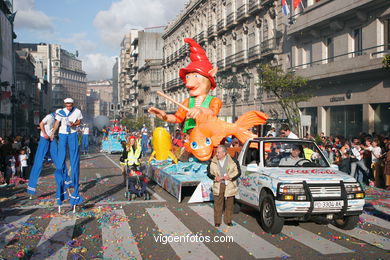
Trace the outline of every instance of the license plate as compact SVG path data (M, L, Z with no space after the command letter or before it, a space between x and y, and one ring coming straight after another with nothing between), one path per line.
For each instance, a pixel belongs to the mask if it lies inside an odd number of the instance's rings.
M314 204L314 208L339 208L343 206L343 201L315 201Z

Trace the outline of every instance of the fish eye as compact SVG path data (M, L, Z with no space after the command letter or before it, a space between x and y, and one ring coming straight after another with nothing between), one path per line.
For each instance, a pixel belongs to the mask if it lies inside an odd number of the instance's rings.
M205 144L208 146L212 145L211 144L211 139L210 138L206 138Z
M198 148L198 144L196 142L192 142L191 144L191 148L195 150L196 149Z

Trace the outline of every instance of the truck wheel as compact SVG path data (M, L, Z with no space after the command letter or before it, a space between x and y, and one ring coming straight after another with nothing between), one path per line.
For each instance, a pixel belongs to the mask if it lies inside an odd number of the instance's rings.
M241 206L238 202L234 202L234 206L233 211L234 214L238 214L240 212Z
M263 230L269 233L275 234L280 233L283 227L284 223L284 218L279 217L276 210L274 200L271 194L266 194L261 202L260 209L260 220L261 226Z
M346 216L334 220L334 225L339 228L345 230L351 230L355 228L356 227L359 220L359 216L357 215L353 215L355 216Z

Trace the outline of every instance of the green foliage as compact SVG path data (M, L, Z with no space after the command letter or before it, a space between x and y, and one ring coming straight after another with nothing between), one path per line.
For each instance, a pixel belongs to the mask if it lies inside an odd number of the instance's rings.
M132 119L126 118L121 121L122 125L124 125L131 131L138 131L142 129L144 123L148 129L151 129L151 122L149 117L138 117L140 118L136 118Z
M388 54L386 55L385 56L382 63L383 63L383 68L387 70L389 70L390 68L390 55Z
M264 91L274 94L276 97L278 102L284 111L288 120L291 124L290 126L292 130L300 134L301 125L300 118L300 111L298 105L299 102L308 101L311 97L307 91L309 88L308 83L308 79L298 76L291 72L287 73L279 66L272 66L268 64L261 64L258 66L259 76L259 81L258 85L262 87Z

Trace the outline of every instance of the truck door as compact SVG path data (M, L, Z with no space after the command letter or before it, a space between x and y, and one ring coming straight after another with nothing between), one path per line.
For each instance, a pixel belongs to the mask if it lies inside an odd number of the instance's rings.
M248 142L245 150L243 151L244 153L241 163L241 175L239 179L239 183L238 187L239 193L239 199L243 201L252 205L257 206L258 204L258 190L257 185L258 187L259 174L258 172L248 171L246 167L250 164L252 165L254 164L258 166L260 165L260 142L255 140Z

